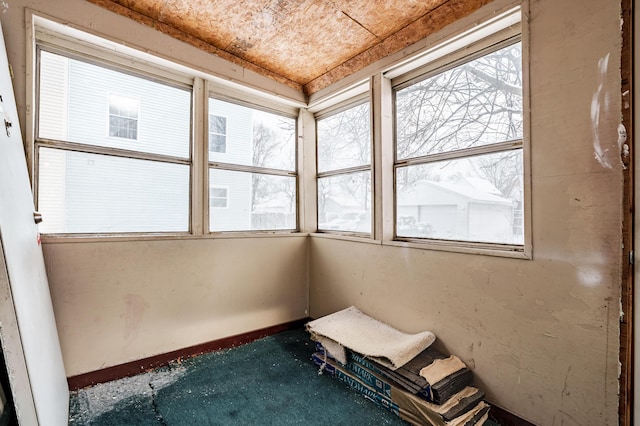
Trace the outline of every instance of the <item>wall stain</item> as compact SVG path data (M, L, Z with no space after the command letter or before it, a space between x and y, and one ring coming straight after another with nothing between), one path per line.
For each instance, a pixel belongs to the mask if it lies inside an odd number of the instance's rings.
M144 315L144 312L148 309L149 305L141 295L135 294L127 294L123 297L125 304L125 313L124 317L125 323L125 338L128 339L137 334L139 327Z

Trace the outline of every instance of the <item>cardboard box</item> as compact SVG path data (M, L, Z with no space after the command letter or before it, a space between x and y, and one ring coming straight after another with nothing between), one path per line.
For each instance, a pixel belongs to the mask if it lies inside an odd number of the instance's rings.
M312 355L313 362L320 367L322 372L336 378L363 395L378 405L392 412L411 424L418 425L445 426L454 426L465 425L471 421L470 425L481 424L480 420L484 421L488 415L489 406L485 402L481 401L466 413L449 421L445 421L440 411L447 406L437 406L411 394L387 382L375 373L358 364L352 362L342 365L325 354L317 352Z

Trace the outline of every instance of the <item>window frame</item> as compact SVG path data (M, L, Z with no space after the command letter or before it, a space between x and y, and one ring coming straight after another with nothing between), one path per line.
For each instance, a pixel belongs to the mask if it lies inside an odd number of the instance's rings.
M30 71L26 89L28 98L34 107L26 109L28 123L26 130L27 158L31 174L34 202L37 206L38 176L38 161L36 144L37 122L35 107L38 103L36 80L38 72L37 52L40 48L67 56L113 68L119 71L145 77L172 85L192 87L190 150L189 232L138 232L43 234L43 241L50 243L115 240L126 241L173 240L208 238L252 238L269 237L273 235L297 237L307 235L299 232L301 220L305 224L305 218L301 216L304 209L300 202L302 188L297 170L300 166L297 152L303 143L297 129L295 137L296 198L295 202L296 230L259 231L249 230L230 232L209 233L208 176L208 130L207 99L214 91L217 97L227 97L250 107L288 116L294 119L297 126L307 104L306 99L283 87L284 91L262 89L219 75L215 69L198 66L198 62L181 62L112 41L83 28L71 28L60 19L41 16L30 11L27 24L28 50L27 64ZM121 150L120 155L125 158L137 157L136 150ZM65 143L65 150L79 150L73 143ZM185 162L183 158L176 158L177 162ZM208 59L203 55L200 60Z
M90 54L36 39L35 48L35 71L33 86L34 91L33 140L33 187L34 207L38 210L40 172L39 167L39 152L41 148L47 148L70 152L79 152L116 158L130 159L180 165L189 167L188 212L187 230L181 231L136 231L126 232L118 231L110 232L44 233L46 238L57 239L80 239L89 237L110 238L117 236L136 236L147 235L170 236L184 236L192 234L193 226L193 198L194 176L193 170L194 164L194 133L190 131L189 136L188 155L184 157L145 152L133 149L109 147L40 137L39 127L40 59L42 51L107 69L150 81L187 91L190 95L190 120L193 122L195 90L193 84L189 84L190 79L180 78L172 78L160 68L146 66L142 69L135 69L124 65L98 54ZM107 134L107 138L133 142L133 139L114 137Z
M375 189L374 156L374 112L373 103L371 97L371 89L368 89L366 92L352 97L315 113L314 118L316 123L315 130L315 142L314 146L316 163L315 168L316 173L315 178L316 233L323 234L341 236L350 236L358 238L373 239L375 234L376 212L375 208L376 204ZM369 163L363 165L348 167L343 167L321 172L318 166L318 144L319 140L318 133L318 122L323 119L331 117L356 107L365 104L369 104L369 144L370 154ZM347 175L361 172L370 172L370 192L369 196L370 202L370 232L362 232L347 230L343 230L321 229L319 219L320 214L318 197L319 193L319 183L320 179Z
M108 98L107 123L107 137L114 139L126 141L135 142L139 141L139 131L140 109L140 99L135 99L131 97L125 96L119 93L114 92L110 92L107 94ZM111 135L111 117L122 118L132 120L131 118L116 114L111 113L111 103L112 97L116 97L129 100L136 101L136 116L135 120L136 124L136 138L130 138L121 136Z
M206 213L207 219L204 224L206 234L215 236L226 235L232 235L291 234L300 232L300 180L298 171L299 163L298 145L297 141L298 133L298 116L285 111L238 99L232 95L227 95L213 90L209 90L205 100L206 108L206 116L215 115L208 108L210 98L255 110L269 113L292 119L294 123L294 147L293 170L289 170L239 164L230 162L212 161L209 157L208 148L203 160L206 164L204 186L210 188L210 170L222 170L252 174L259 174L271 176L291 177L295 179L294 185L296 192L296 206L295 211L296 219L294 228L257 230L246 229L242 230L211 230L211 211L208 189L206 206L209 206ZM206 119L205 128L205 134L209 135L209 123Z
M392 189L386 193L392 194L392 206L387 208L392 217L387 226L392 229L386 231L384 244L417 248L529 259L532 259L531 226L530 139L530 106L528 59L528 39L524 25L520 24L496 32L464 47L399 75L392 72L390 78L386 79L391 92L393 114L391 119L392 137L391 159L387 162L391 175ZM468 148L398 160L397 155L395 98L397 91L423 80L446 71L500 49L519 42L522 46L523 120L522 139L505 141ZM396 173L398 168L453 159L468 158L479 155L500 152L506 152L512 150L522 150L523 184L523 244L510 244L397 236L397 196Z

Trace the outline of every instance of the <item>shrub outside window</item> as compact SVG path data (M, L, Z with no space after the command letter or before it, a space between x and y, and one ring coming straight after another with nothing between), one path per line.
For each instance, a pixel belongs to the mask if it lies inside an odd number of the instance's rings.
M524 199L522 57L521 43L517 40L504 43L490 51L485 51L441 69L400 84L394 88L395 102L395 239L406 240L421 239L519 246L524 246L523 219Z
M370 102L361 102L356 105L325 116L319 116L317 120L317 157L318 231L335 231L372 234L372 190L370 116Z

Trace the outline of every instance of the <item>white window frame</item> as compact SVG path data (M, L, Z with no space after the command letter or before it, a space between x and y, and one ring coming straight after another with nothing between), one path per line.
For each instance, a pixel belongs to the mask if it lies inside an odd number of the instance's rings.
M108 98L107 106L108 104L107 117L107 135L109 138L122 140L125 141L138 141L139 137L140 125L139 127L140 119L140 99L126 96L119 93L111 92L107 94ZM111 135L111 117L114 117L128 119L132 118L111 113L111 103L113 97L117 97L123 99L131 100L136 102L136 116L135 120L136 124L136 136L137 137L133 138Z
M227 238L268 237L272 235L297 237L305 235L298 231L303 207L300 202L301 190L298 177L296 206L297 230L220 232L208 233L209 216L208 153L208 98L215 92L215 97L226 97L230 100L240 100L253 108L261 109L298 119L306 103L303 96L294 96L293 92L273 92L219 76L216 69L203 67L197 64L210 62L204 55L194 62L181 63L112 41L92 33L90 29L70 26L63 19L42 16L28 10L26 24L29 54L27 58L28 76L26 89L28 98L33 99L33 107L27 109L27 124L26 141L28 148L27 156L33 179L34 203L37 203L38 179L38 166L36 134L37 130L35 106L37 102L36 79L37 68L36 55L37 49L42 48L98 63L105 64L125 72L144 76L173 85L193 88L191 111L190 186L190 232L154 232L82 234L44 234L42 240L50 243L63 242L77 242L109 240L127 241L204 238ZM136 151L123 150L120 156L128 158L137 156ZM296 133L296 154L303 142ZM97 147L101 152L108 154L112 149ZM302 160L296 158L296 177L299 166ZM145 158L154 159L152 154L141 154ZM72 143L65 143L66 148L75 149Z
M185 165L189 167L191 176L193 176L193 135L190 135L189 148L189 156L185 158L134 150L86 144L40 137L38 127L38 113L39 103L36 101L34 120L34 141L33 145L34 171L34 204L38 209L39 153L40 148L50 148L65 151L75 151L84 153L147 161L155 161L167 164ZM41 41L36 44L36 64L39 63L40 52L48 52L74 60L131 74L141 78L180 88L190 92L193 104L194 89L191 84L168 77L162 69L148 68L144 70L132 69L112 61L99 55L94 55ZM80 238L100 236L109 237L116 235L189 235L192 231L193 206L190 201L187 226L186 231L165 231L151 232L145 231L135 232L117 232L60 233L44 234L49 238ZM193 187L193 179L191 178L189 184L188 194L190 199ZM134 141L132 139L113 137L108 138L129 141ZM34 82L34 93L38 94L38 83ZM39 72L34 78L39 80Z
M315 150L316 152L316 175L315 179L316 185L316 228L318 233L323 234L331 234L351 236L369 239L373 239L375 230L375 202L373 158L374 157L373 134L373 106L371 100L370 92L367 92L349 99L317 112L314 116L316 123ZM318 138L317 133L317 123L323 119L330 117L355 107L365 104L369 104L369 134L370 160L367 164L344 168L338 168L327 171L319 171L317 163ZM318 185L320 179L334 177L343 176L360 172L370 172L370 192L369 197L370 201L371 225L371 232L361 232L345 230L320 229L319 216L319 203L318 198L319 192Z
M388 139L392 139L394 143L384 143L382 147L383 155L383 182L384 205L383 244L397 246L528 259L532 259L531 222L530 136L530 106L528 60L529 43L526 22L521 20L524 7L519 6L508 10L498 17L493 17L484 24L470 30L462 36L455 37L429 49L416 57L412 67L412 61L405 61L385 71L379 81L382 103L392 101L395 96L395 89L410 81L430 73L437 74L439 70L480 56L493 46L506 45L518 40L522 43L523 117L523 140L503 142L501 146L490 145L474 148L468 154L487 153L502 149L522 149L523 157L523 182L524 186L523 203L524 226L523 233L524 245L499 244L465 241L453 241L416 238L396 237L396 200L395 173L398 166L425 163L424 159L396 160L395 129L394 125L395 115L394 107L391 108L393 118L383 122L382 126ZM432 158L442 159L454 158L457 153L438 155Z
M210 181L209 174L209 170L225 170L251 174L260 174L274 176L292 177L295 179L296 197L296 220L295 227L290 229L240 230L219 231L210 229L210 221L211 211L207 212L207 221L205 222L206 232L210 235L237 234L235 235L250 234L258 235L263 234L288 234L300 232L300 186L298 168L299 163L298 158L298 145L294 139L294 170L288 170L245 165L231 162L222 162L209 159L209 153L208 149L205 157L207 164L205 185L208 187ZM229 103L231 103L251 109L263 111L289 118L294 120L295 129L294 134L297 138L298 132L298 127L297 116L285 111L237 99L233 95L229 96L212 91L210 91L206 99L206 105L209 105L209 99L214 99ZM206 134L209 135L208 122L206 119ZM207 118L211 115L217 115L207 110ZM226 147L228 152L229 145L227 140ZM210 201L206 203L210 207ZM207 191L207 198L209 195L209 191ZM208 135L207 137L207 147L208 145ZM214 184L212 187L219 186Z

